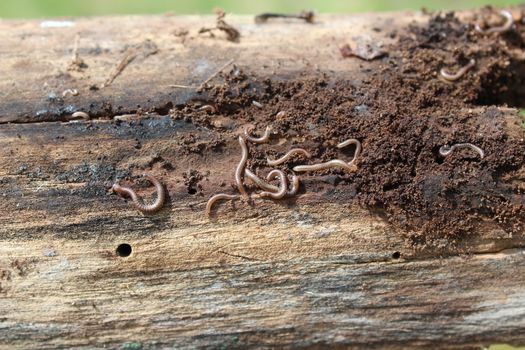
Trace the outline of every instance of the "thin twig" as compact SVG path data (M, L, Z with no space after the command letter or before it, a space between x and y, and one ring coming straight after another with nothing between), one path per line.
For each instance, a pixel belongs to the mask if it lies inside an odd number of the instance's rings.
M154 43L149 40L145 41L132 47L128 48L123 57L112 73L102 85L101 88L106 87L110 85L122 72L131 62L141 54L145 58L158 52L158 48Z
M258 23L265 23L271 18L292 18L299 19L303 20L308 23L313 23L314 21L314 12L312 11L304 11L298 14L291 14L269 13L264 13L256 16L255 18L255 22Z
M230 59L229 61L222 66L209 77L204 81L202 82L198 88L199 90L203 88L204 88L205 85L213 79L221 72L227 67L233 63L234 61L234 59Z
M134 48L129 48L120 62L115 68L111 75L110 75L102 85L101 88L106 87L110 85L122 72L126 67L128 65L137 57L138 53L136 49Z

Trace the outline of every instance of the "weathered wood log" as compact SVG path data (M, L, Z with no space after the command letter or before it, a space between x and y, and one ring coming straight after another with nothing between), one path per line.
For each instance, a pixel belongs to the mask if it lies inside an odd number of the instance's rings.
M162 16L79 19L56 28L36 21L0 21L0 92L0 347L5 348L312 348L474 348L495 343L525 344L525 240L519 208L524 160L509 146L523 145L521 122L516 109L472 103L489 93L478 91L495 72L502 76L521 62L516 52L504 51L506 37L475 39L480 48L476 72L455 85L437 80L437 63L418 55L425 49L413 28L431 31L437 23L445 23L453 33L472 30L477 12L468 12L457 18L408 13L352 16L319 16L313 24L287 20L254 25L252 16L227 19L242 34L238 42L230 42L221 35L198 34L201 27L214 27L214 18ZM287 199L220 202L209 219L204 212L208 197L219 192L236 194L233 172L241 157L236 133L247 123L254 123L259 131L273 124L272 149L250 144L250 166L264 171L264 157L281 155L293 145L305 144L317 162L336 156L329 148L354 132L364 143L356 175L336 170L302 177L300 195ZM374 207L375 186L359 177L387 174L380 164L395 164L379 151L383 144L397 161L413 169L391 167L392 179L407 177L406 184L380 182L379 193L416 193L408 198L444 205L450 203L476 223L471 231L448 235L429 216L448 213L453 226L457 217L453 210L415 207L392 195ZM144 195L139 177L145 171L160 179L170 196L165 208L155 215L142 215L127 201L111 193L112 184L121 178ZM413 112L398 102L384 106L384 119L392 120L375 139L365 120L380 114L369 98L384 102L407 93L407 85L417 84L412 96L406 96L406 104L414 103L422 110L412 119L423 127L412 130L401 121ZM488 154L482 161L460 152L451 160L435 156L440 143L457 141L461 137L481 142ZM371 54L371 61L341 57L340 46L350 41L352 53ZM384 97L374 76L389 82L402 79L408 79ZM417 153L403 148L403 138L421 131ZM353 129L335 115L339 105L348 113ZM446 51L427 44L435 57L447 62ZM443 188L454 184L463 197L446 196ZM494 54L480 54L492 39L499 42ZM71 120L76 111L88 112L91 120ZM312 121L299 113L302 108L320 117ZM520 16L512 40L523 30ZM414 225L434 224L421 233ZM280 120L281 109L294 118ZM452 116L444 124L434 115ZM296 159L284 168L291 175ZM335 98L322 101L322 90ZM497 197L505 204L493 209ZM472 211L462 208L464 197ZM396 149L408 153L406 160ZM422 250L421 237L428 237ZM416 184L426 184L418 193ZM432 168L434 177L424 172Z

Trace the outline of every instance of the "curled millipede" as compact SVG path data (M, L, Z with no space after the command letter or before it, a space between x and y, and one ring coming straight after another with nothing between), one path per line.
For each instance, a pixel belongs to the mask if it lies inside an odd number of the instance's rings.
M279 187L273 185L266 182L260 178L248 169L245 169L245 173L246 177L250 179L252 181L258 186L262 189L269 192L277 192L279 191Z
M281 188L268 183L261 179L256 175L248 169L246 169L245 172L246 177L253 181L257 185L262 189L269 192L274 192L274 193L278 192ZM292 196L296 195L299 189L300 185L300 180L298 176L294 175L292 177L292 188L285 194L288 196Z
M479 147L470 143L458 143L460 144L455 144L451 146L445 145L441 146L439 150L439 154L444 157L448 155L457 148L469 148L480 155L480 158L483 159L485 154L483 150Z
M241 159L238 165L237 166L235 173L235 179L239 192L245 197L247 197L247 193L244 187L243 183L243 179L244 169L245 169L248 157L248 151L245 139L244 140L243 136L239 136L238 138L240 146L241 146Z
M352 144L356 145L356 150L355 150L353 159L347 164L352 165L357 158L360 154L362 149L361 143L359 140L355 139L348 139L342 142L337 145L337 148L343 148L347 146Z
M112 186L112 190L116 193L129 196L132 200L135 207L140 211L147 214L151 214L156 212L160 210L163 206L166 198L166 194L165 190L163 186L157 179L152 176L147 174L143 174L144 177L154 184L156 188L157 196L156 200L151 204L144 204L143 199L137 195L135 191L130 188L121 186L117 182Z
M280 181L280 184L279 191L275 192L269 192L267 191L259 193L261 197L269 197L275 199L282 199L287 193L287 179L285 174L281 170L275 169L274 168L267 176L267 180L269 181L276 177L278 177Z
M206 205L206 213L209 217L211 215L211 211L213 206L216 201L223 200L232 200L237 199L240 197L237 195L231 195L220 193L222 194L217 194L211 197L208 201Z
M506 20L504 24L500 26L489 28L485 30L480 27L479 24L476 24L475 28L479 33L484 34L488 34L498 32L503 32L507 31L511 29L514 22L513 19L512 14L508 11L504 10L500 10L500 15L506 19L504 20Z
M301 154L310 159L311 155L308 151L307 151L301 148L296 148L292 149L280 158L275 160L270 160L272 159L267 158L267 161L270 166L274 166L279 165L285 162L289 159L295 154Z
M451 73L447 72L443 67L440 71L440 73L441 77L449 81L455 81L462 77L468 70L475 66L476 62L474 59L470 59L469 63L466 65L462 67L455 73Z
M268 125L262 137L256 138L252 137L249 133L254 127L252 126L248 126L244 128L244 133L243 137L247 140L253 143L263 143L268 141L270 134L271 129Z
M67 89L62 92L62 97L66 97L69 94L73 95L71 96L75 96L79 95L79 93L77 89Z

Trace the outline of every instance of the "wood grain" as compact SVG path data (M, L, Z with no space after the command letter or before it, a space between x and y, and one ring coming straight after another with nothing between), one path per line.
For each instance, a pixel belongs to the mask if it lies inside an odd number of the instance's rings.
M278 79L305 74L322 73L362 79L353 73L359 62L342 60L335 50L316 50L374 26L403 28L409 21L422 22L421 15L321 16L318 25L281 23L255 26L251 17L233 17L230 22L241 29L242 40L238 43L196 35L199 28L213 22L212 18L166 16L77 19L73 28L40 28L39 22L0 22L0 92L0 248L0 348L103 348L124 349L171 348L373 348L396 349L418 348L475 349L494 343L525 344L525 235L510 235L489 222L478 235L469 236L440 251L415 251L405 240L405 233L391 227L380 215L347 203L347 195L327 182L308 192L312 182L304 181L305 190L296 198L284 201L225 202L218 205L211 220L203 214L207 198L218 192L234 193L231 185L239 154L234 131L219 136L215 131L171 118L165 110L201 95L190 89L169 89L169 84L198 85L231 57L240 67ZM161 180L170 194L166 208L155 216L143 216L127 201L108 191L116 178L134 177L146 170ZM89 88L104 83L131 46L140 52L148 38L158 50L143 57L139 53L107 87ZM80 34L79 56L90 66L87 72L68 71L75 35ZM500 108L508 121L508 137L522 137L516 109ZM192 194L183 178L191 168L203 175L202 188ZM74 110L88 111L96 120L63 123ZM49 100L49 94L59 95L67 88L79 89L79 96ZM134 251L127 258L115 254L118 244L129 243ZM191 134L199 145L199 152L192 151L183 139ZM134 113L132 120L116 121L114 115ZM146 183L131 183L147 197ZM173 34L182 28L189 31L187 40ZM298 59L306 50L312 54L307 59Z

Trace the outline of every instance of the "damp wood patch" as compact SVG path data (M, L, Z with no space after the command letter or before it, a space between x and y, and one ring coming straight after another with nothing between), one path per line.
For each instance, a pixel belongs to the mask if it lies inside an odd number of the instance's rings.
M38 21L0 21L0 152L0 347L77 348L154 348L158 347L233 348L357 348L366 344L388 349L431 347L467 349L498 343L525 344L525 210L525 145L520 111L525 93L525 22L521 6L504 10L485 8L461 13L377 14L350 16L261 14L257 17L224 14L206 17L157 16L74 19L65 26L44 26Z

